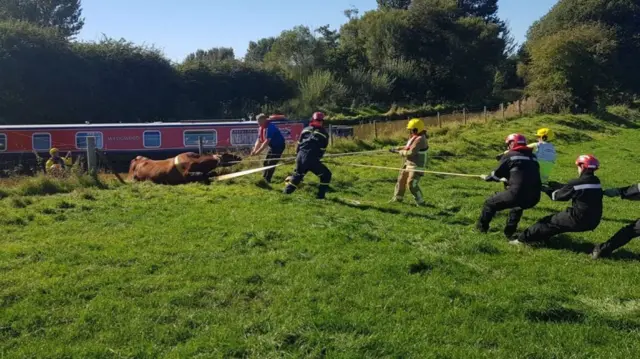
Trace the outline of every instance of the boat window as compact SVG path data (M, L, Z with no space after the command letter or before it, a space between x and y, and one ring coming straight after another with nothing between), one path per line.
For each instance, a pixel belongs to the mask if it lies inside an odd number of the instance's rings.
M87 137L95 137L96 139L96 147L100 149L104 148L103 147L103 134L100 132L79 132L77 133L76 134L76 148L81 149L86 149L87 147Z
M231 136L230 141L232 146L242 146L246 145L249 146L253 145L256 141L259 135L258 133L258 129L231 129Z
M38 151L49 151L51 148L51 135L48 133L36 133L32 135L32 146L33 150Z
M217 130L202 130L198 131L184 131L184 147L199 147L199 138L202 138L204 147L215 147L217 144Z
M146 148L157 148L161 147L161 132L159 131L145 131L143 134L143 146Z

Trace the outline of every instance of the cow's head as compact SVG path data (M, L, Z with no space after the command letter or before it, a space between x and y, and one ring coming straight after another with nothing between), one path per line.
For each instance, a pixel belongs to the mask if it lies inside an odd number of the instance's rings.
M224 167L228 167L238 163L242 161L242 157L235 155L231 153L224 153L219 155L218 155L220 162L219 166Z
M212 171L218 167L228 167L238 163L243 159L238 156L234 155L230 153L222 153L224 154L209 155L205 155L201 156L197 155L189 159L191 163L189 168L189 172L195 172L208 173Z

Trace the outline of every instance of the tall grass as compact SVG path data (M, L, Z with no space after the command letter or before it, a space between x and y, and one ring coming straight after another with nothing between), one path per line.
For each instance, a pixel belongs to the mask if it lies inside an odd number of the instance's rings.
M54 177L41 174L34 177L16 176L0 180L0 184L5 188L0 190L0 199L14 195L21 196L43 196L64 193L70 193L76 190L88 188L97 188L104 189L118 186L118 183L113 175L105 174L100 174L95 178L85 174L77 174L71 173L67 176L61 177Z

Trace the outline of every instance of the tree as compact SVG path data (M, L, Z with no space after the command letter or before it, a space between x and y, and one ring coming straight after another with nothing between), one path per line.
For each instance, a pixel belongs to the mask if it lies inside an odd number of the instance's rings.
M572 33L570 29L575 29L596 24L613 32L616 44L613 56L616 62L608 62L610 66L602 69L609 79L609 85L617 84L621 92L626 93L626 98L640 93L640 72L637 65L640 61L640 43L637 35L640 31L640 5L639 1L623 0L561 0L544 16L530 27L527 36L527 42L535 42L546 37L553 37L560 32ZM574 68L578 73L585 74L584 69Z
M212 65L227 61L231 61L235 60L235 56L233 48L218 47L216 48L212 48L206 51L202 50L198 50L194 53L188 55L184 62L187 63L197 62Z
M614 31L599 24L584 25L560 31L552 35L539 38L526 44L531 61L526 70L525 75L528 81L527 92L536 97L546 110L555 111L577 107L584 109L592 109L598 100L606 99L608 92L615 90L616 84L611 81L606 71L609 66L616 47Z
M36 24L43 27L52 27L58 29L61 34L65 37L71 37L79 33L84 25L84 20L82 16L81 0L0 0L0 21L5 20L15 20L24 21Z
M412 0L377 0L379 10L380 9L399 9L404 10L408 9L412 2Z
M499 20L497 16L498 6L498 0L457 0L459 9L460 9L464 16L475 17L479 17L484 19L488 21L498 22Z
M273 45L276 40L273 36L268 38L262 38L256 42L252 41L250 42L246 53L243 61L256 63L263 62L267 54L271 49Z
M321 64L323 47L307 26L297 26L292 29L283 31L275 40L270 50L265 57L266 62L278 68L286 70L292 78L300 78L313 72L316 66Z

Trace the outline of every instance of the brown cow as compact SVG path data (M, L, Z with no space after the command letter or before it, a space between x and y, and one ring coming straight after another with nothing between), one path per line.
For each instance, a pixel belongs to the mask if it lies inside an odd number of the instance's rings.
M129 172L129 179L135 181L151 181L157 184L162 184L175 185L193 182L207 182L211 176L210 172L219 167L229 167L236 163L240 162L242 158L229 153L225 153L220 155L201 155L191 152L187 152L166 160L153 160L140 156L131 161Z

